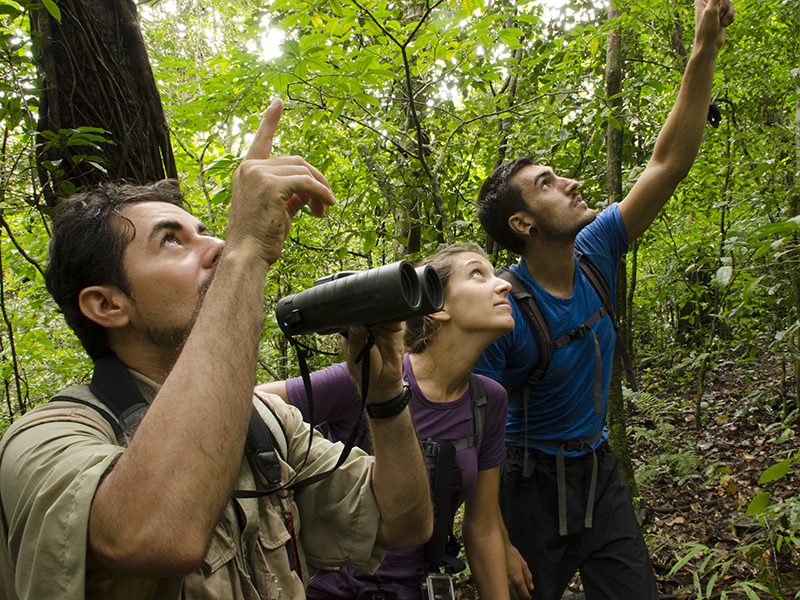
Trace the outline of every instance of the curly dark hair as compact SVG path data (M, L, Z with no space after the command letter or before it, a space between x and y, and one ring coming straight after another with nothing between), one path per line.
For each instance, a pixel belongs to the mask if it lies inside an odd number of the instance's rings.
M477 213L484 230L503 247L517 254L522 254L524 250L524 244L521 237L512 230L508 222L510 217L515 213L528 210L519 186L511 182L512 177L524 167L535 164L533 156L524 156L503 164L496 168L481 186L478 197Z
M98 285L112 285L130 296L130 286L123 265L123 251L135 234L132 223L119 213L125 205L143 202L164 202L183 207L183 197L177 180L163 180L149 185L134 185L126 183L104 183L94 188L82 191L61 201L55 210L52 222L52 234L49 246L49 262L45 272L46 287L63 313L68 324L93 360L109 353L106 329L81 313L79 302L80 292L88 287Z
M430 265L437 273L442 283L445 299L448 294L449 281L453 273L456 257L465 253L476 253L487 258L486 253L478 246L470 242L463 242L446 246L427 258L419 262L417 266ZM417 317L405 321L404 340L407 351L412 354L418 354L424 351L435 337L441 325L440 321L427 316Z

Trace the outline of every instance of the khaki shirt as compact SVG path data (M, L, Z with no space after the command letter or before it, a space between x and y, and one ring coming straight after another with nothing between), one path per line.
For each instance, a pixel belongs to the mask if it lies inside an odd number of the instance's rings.
M123 450L106 420L93 409L75 403L56 401L38 407L12 425L0 441L0 495L3 517L0 528L8 544L0 548L0 597L34 600L100 598L112 600L165 599L224 599L243 600L304 598L308 578L307 563L315 567L348 566L371 573L377 569L386 551L375 544L380 513L370 487L373 460L355 447L346 462L327 478L294 494L285 490L260 499L237 499L229 502L214 533L201 569L184 578L143 578L102 571L86 571L87 530L92 499L105 471ZM288 447L287 460L281 463L283 481L289 481L307 456L309 428L296 409L273 397L270 402L286 434ZM342 444L331 444L316 433L311 451L298 479L333 468L341 452ZM244 456L236 489L255 490L257 477ZM289 514L295 530L300 572L292 568ZM154 397L157 386L134 372L148 402ZM82 399L93 398L86 386L76 386L60 394ZM234 502L238 505L241 520L237 518Z

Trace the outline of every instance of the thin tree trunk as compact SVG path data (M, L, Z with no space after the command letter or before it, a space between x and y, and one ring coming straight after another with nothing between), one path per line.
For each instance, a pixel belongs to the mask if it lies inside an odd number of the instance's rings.
M607 129L606 188L606 195L610 203L622 200L622 153L623 141L622 118L622 100L618 96L622 88L623 57L622 52L622 30L616 26L607 39L606 90L612 113L620 126L608 122ZM633 498L638 497L638 490L634 475L627 442L625 409L622 391L622 363L615 355L608 398L608 415L607 422L610 432L610 445L619 458L619 466ZM621 261L616 284L616 298L623 300L617 302L618 307L625 304L627 282L625 262ZM621 15L621 8L615 1L611 0L609 7L609 19L612 21Z
M4 285L4 271L2 257L2 248L0 244L0 312L6 327L9 343L10 353L18 406L18 414L22 415L26 412L27 404L22 394L22 388L16 349L14 329L8 313L5 301L6 296ZM10 399L9 401L9 419L13 422L14 414L11 409ZM7 389L9 384L7 380L5 381Z
M800 214L800 85L797 88L798 97L796 101L795 122L795 154L794 191L792 195L790 211L793 216ZM796 318L800 319L800 276L799 267L796 267L791 270L791 279L794 291ZM798 408L800 408L800 355L794 355L794 362L795 397ZM796 265L800 263L800 250L795 245ZM796 29L800 29L800 10L798 10L797 16L798 26ZM800 334L798 334L798 342L800 342Z

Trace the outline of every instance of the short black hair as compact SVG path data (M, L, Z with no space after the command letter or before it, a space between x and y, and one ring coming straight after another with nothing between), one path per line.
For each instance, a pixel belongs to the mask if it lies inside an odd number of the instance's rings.
M528 211L528 207L523 198L521 189L518 185L511 182L512 177L524 167L535 164L533 156L525 156L505 163L496 168L481 186L478 197L477 213L484 230L500 245L517 254L524 254L524 244L520 236L513 231L508 222L510 217L517 212Z
M98 285L113 285L130 296L130 287L123 265L123 251L134 235L131 223L119 213L125 205L143 202L164 202L183 207L183 199L178 180L163 180L147 185L136 185L125 183L104 183L94 188L82 191L61 201L54 211L52 222L52 233L49 245L49 262L45 272L46 287L63 313L68 323L93 361L109 352L106 329L81 313L79 302L80 292L88 287ZM112 216L118 217L118 223L113 222Z

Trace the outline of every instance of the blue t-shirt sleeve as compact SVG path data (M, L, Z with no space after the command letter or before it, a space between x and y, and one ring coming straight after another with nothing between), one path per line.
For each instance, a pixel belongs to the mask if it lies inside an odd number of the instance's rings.
M620 259L628 250L627 234L619 210L618 204L614 203L599 213L594 222L579 232L575 242L576 249L582 252L589 260L602 274L609 286L613 299L615 299L616 291L616 274Z

